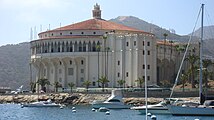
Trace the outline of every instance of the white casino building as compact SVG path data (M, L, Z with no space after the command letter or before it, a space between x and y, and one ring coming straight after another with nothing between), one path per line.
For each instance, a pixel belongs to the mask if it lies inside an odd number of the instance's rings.
M143 31L107 21L101 18L101 13L100 6L96 4L93 11L93 18L85 21L69 25L55 29L39 33L39 39L31 41L31 62L37 71L37 76L36 80L42 78L47 78L52 84L57 81L61 84L63 88L68 88L68 83L73 82L76 87L82 87L85 80L90 80L92 84L90 87L98 87L97 79L102 76L106 76L110 82L109 82L107 87L118 87L117 81L122 79L126 81L125 86L128 87L135 87L139 86L136 80L140 77L145 77L144 71L147 67L147 74L148 84L156 84L156 66L156 40L154 35ZM145 68L144 62L144 55L146 55L147 61L147 65ZM144 44L147 50L144 52ZM55 89L51 85L49 89Z

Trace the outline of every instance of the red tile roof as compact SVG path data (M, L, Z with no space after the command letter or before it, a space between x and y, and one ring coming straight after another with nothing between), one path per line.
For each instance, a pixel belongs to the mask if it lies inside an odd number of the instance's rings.
M81 22L69 25L55 29L48 31L45 32L49 32L65 30L113 30L124 31L137 32L141 32L149 34L152 34L150 33L145 32L142 30L140 30L126 26L112 22L101 19L91 19Z

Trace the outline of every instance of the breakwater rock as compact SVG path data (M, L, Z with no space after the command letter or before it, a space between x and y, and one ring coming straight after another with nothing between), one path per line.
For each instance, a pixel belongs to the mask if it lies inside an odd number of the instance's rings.
M32 102L40 100L45 100L50 99L56 102L56 103L60 103L76 105L85 105L89 104L95 100L101 100L103 101L110 97L110 94L92 94L74 93L71 94L67 93L52 93L50 94L43 94L39 95L35 94L30 94L26 95L22 94L16 95L1 95L0 98L0 103L25 103ZM145 104L145 98L137 97L131 97L129 98L123 98L123 99L126 104L135 105L140 105ZM148 98L148 104L154 104L159 102L163 100L163 98ZM182 98L183 100L187 100L196 101L199 99L194 97L192 98Z

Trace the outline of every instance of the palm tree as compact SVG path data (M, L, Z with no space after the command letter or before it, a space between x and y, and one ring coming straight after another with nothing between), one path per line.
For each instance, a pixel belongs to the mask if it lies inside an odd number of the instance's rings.
M107 73L106 69L107 65L106 63L107 61L106 60L106 55L107 57L106 52L106 46L107 34L105 34L103 35L104 45L104 60L105 72L104 72L106 77Z
M101 47L102 46L98 45L96 47L98 54L98 79L99 77L99 54ZM98 88L100 86L98 81Z
M197 70L197 66L196 68L195 64L199 59L199 57L195 55L190 55L186 58L185 59L187 62L188 60L190 64L191 78L191 82L192 88L195 88L195 71Z
M165 33L163 34L164 38L164 52L163 65L163 69L164 67L163 72L163 79L165 79L165 61L166 47L166 37L169 35Z
M53 84L55 89L55 92L58 92L58 88L61 87L61 84L57 81L56 80Z
M107 55L107 59L106 72L106 76L108 79L108 53L110 49L110 47L106 47Z
M117 82L120 87L121 89L125 83L125 80L118 80Z
M45 93L46 91L46 87L44 86L49 85L50 85L50 81L49 83L48 79L44 78L40 78L42 79L38 79L37 84L41 86L41 91L42 89Z
M145 81L145 78L141 77L140 77L136 80L134 81L137 82L140 86L140 88L142 88Z
M211 64L212 66L212 61L208 59L204 59L203 62L203 68L205 68L203 71L203 75L204 79L203 77L204 81L206 90L207 93L208 83L208 76L212 73L208 72L208 68Z
M91 84L91 81L87 80L83 82L83 87L84 85L88 93L88 89Z
M188 74L184 74L186 73L182 74L180 78L182 82L182 83L183 93L184 91L185 83L187 82L188 78Z
M75 85L73 82L69 82L71 83L68 83L69 88L70 86L70 90L72 93L72 90Z
M167 80L163 80L162 82L161 80L161 85L164 87L170 87L171 85L171 83Z
M173 41L171 40L169 41L171 49L170 47L171 51L170 52L170 62L172 58L172 52L173 50L172 49Z
M104 89L105 85L110 81L105 77L107 76L101 76L101 78L99 78L97 82L101 83L102 85L102 90L104 93Z

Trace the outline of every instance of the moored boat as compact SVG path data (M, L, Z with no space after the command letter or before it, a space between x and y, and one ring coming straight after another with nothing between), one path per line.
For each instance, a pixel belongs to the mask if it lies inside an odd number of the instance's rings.
M20 105L23 107L59 107L62 105L58 104L57 104L53 102L49 99L50 100L44 101L39 101L30 103L26 103Z
M202 17L201 22L201 32L200 49L200 63L199 78L200 76L199 83L199 93L200 103L197 103L200 105L184 105L186 104L180 105L167 105L167 106L169 110L172 115L189 116L214 116L214 100L203 100L202 87L203 71L203 63L202 59L203 41L203 20L204 8L204 4L202 4L201 9L201 13Z
M104 107L110 109L126 109L130 108L130 106L125 104L124 103L122 98L122 94L121 90L112 90L111 96L106 100L104 101L94 101L91 103L93 108L98 109L101 107Z
M170 104L168 103L172 104L181 103L185 101L175 98L166 98L165 100L160 102L160 103L152 105L147 105L147 109L149 113L156 114L170 114L169 110L168 112L167 104ZM141 114L145 114L146 112L146 107L144 104L143 106L139 106L131 107L131 109L136 110L138 110Z

